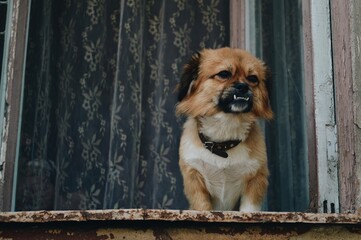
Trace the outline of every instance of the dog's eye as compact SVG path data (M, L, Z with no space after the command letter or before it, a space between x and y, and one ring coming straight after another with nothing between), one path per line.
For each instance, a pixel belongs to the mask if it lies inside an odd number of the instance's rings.
M216 75L223 79L228 79L232 77L232 73L229 71L222 71L216 74Z
M255 75L251 75L247 77L247 80L252 83L256 83L255 84L259 82L258 77Z

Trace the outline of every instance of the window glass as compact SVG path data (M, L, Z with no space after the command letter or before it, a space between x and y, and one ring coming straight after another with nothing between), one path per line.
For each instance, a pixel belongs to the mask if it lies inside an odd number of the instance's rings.
M214 48L229 45L229 2L213 0L193 1L86 1L55 1L33 0L31 11L25 81L24 105L20 148L15 210L61 209L146 208L162 208L184 209L188 207L183 194L182 180L178 167L178 143L183 119L177 119L174 114L176 97L173 91L181 73L183 65L195 51L205 47ZM303 93L301 1L296 4L285 1L256 1L256 53L272 68L273 78L271 89L272 106L275 112L275 119L265 125L271 176L268 197L265 209L273 211L304 211L308 205L307 152Z

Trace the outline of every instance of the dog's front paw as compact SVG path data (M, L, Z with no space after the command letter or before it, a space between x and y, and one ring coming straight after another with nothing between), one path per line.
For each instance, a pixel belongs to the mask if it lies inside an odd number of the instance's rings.
M212 206L210 202L206 201L204 202L198 202L191 204L191 209L193 210L204 211L208 211L212 210Z
M261 211L261 208L257 206L249 206L245 207L240 207L240 211L243 212L257 212Z
M240 211L243 212L257 212L261 211L261 205L259 205L252 203L249 199L243 198L240 207Z

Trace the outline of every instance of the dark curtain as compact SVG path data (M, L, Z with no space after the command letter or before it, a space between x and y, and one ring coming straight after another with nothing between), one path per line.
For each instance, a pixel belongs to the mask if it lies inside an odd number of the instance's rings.
M276 112L274 119L271 123L266 125L267 145L270 173L271 171L270 183L268 191L268 209L272 211L304 211L308 209L309 205L309 192L307 148L306 121L307 117L305 111L303 63L302 0L288 0L266 1L258 0L259 6L258 6L262 27L260 32L262 41L262 49L261 53L262 57L272 69L271 98L272 109Z
M182 122L174 116L176 98L174 91L184 64L195 50L206 47L221 47L229 44L229 1L211 0L123 0L117 1L95 0L80 1L70 0L53 1L33 0L31 10L25 82L22 128L17 177L16 210L59 209L151 208L170 208L183 209L188 207L183 194L182 182L178 167L178 143Z

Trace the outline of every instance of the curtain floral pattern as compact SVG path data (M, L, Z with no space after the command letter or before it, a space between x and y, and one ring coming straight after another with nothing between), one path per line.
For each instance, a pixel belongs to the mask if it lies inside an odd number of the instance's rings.
M213 48L229 45L229 2L217 0L121 0L116 1L94 0L81 1L69 0L56 1L32 0L25 82L24 102L16 200L16 210L61 209L149 208L188 208L183 193L182 179L178 167L178 144L182 120L175 117L174 112L176 101L174 90L182 71L182 67L194 51L204 48Z

